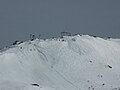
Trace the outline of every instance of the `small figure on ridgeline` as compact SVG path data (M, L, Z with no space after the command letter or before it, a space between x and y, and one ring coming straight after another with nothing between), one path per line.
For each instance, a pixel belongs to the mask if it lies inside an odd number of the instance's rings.
M30 39L32 42L35 38L35 35L30 34Z
M13 45L17 45L19 42L17 39L13 44Z
M38 39L42 38L41 37L41 35L39 33Z
M67 32L61 32L61 37L66 36L71 36L71 33Z

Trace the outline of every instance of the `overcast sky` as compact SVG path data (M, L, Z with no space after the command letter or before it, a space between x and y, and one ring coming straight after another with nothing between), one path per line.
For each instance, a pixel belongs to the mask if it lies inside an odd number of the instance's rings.
M37 35L42 34L42 37L48 37L59 36L60 32L65 31L73 33L73 34L78 33L84 34L95 35L103 37L120 37L120 0L0 0L0 47L12 44L13 41L18 40L28 40L29 38L29 34L31 33Z

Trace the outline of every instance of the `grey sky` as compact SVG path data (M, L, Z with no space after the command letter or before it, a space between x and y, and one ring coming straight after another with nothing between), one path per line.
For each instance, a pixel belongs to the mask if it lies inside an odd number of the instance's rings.
M25 40L29 39L29 34L31 33L36 35L40 34L44 37L59 36L60 31L67 31L73 33L78 33L101 36L107 37L106 36L116 37L120 37L120 0L0 0L0 47L3 46L12 44L13 41L18 40Z

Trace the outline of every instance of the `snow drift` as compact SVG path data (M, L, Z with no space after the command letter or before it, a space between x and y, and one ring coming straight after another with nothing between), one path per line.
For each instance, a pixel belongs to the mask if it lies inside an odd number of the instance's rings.
M0 51L0 90L120 90L120 40L118 39L104 39L97 37L96 38L91 36L85 35L77 35L75 36L65 36L62 38L57 38L42 40L44 39L36 39L33 41L28 41L10 48L4 51Z

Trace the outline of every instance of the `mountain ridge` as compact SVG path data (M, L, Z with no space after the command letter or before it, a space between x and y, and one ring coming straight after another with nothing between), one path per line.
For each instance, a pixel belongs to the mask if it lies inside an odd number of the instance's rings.
M105 39L97 37L92 37L88 35L76 35L74 36L63 36L63 38L53 38L44 40L42 39L36 39L32 41L27 41L20 44L17 44L8 49L4 51L0 52L0 77L1 75L0 84L0 89L9 90L119 90L120 76L120 54L119 56L120 50L120 39ZM35 85L37 86L32 86Z

